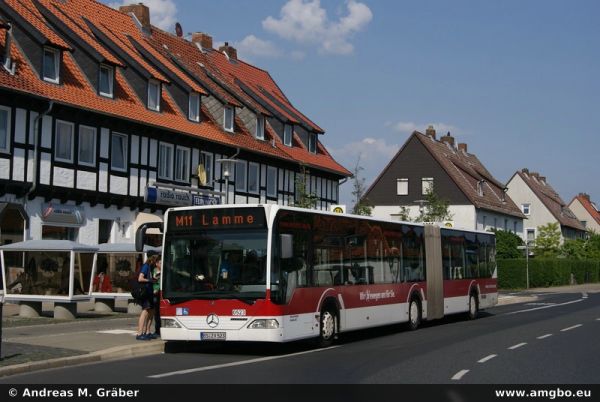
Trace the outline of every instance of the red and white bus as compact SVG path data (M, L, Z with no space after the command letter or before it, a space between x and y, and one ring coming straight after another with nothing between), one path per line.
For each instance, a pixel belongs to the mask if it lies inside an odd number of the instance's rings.
M494 234L441 228L437 226L377 220L370 218L271 205L225 205L169 209L165 215L161 312L162 321L161 336L164 340L200 341L206 340L283 342L316 337L323 346L330 344L338 333L378 326L405 322L415 330L423 319L437 319L449 314L464 313L474 319L479 310L497 304L497 289ZM141 232L136 239L139 246L144 236Z

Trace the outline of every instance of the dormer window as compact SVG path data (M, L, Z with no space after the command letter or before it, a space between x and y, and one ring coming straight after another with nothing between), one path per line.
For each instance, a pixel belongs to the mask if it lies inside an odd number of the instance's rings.
M160 111L161 87L160 83L155 80L148 80L148 109L156 111Z
M317 135L314 133L310 133L309 136L308 141L309 139L308 146L309 152L317 154Z
M114 71L113 67L105 65L100 65L99 82L99 95L106 97L113 98L113 91Z
M49 82L57 84L59 83L60 61L60 50L48 47L44 47L42 72L43 74L43 80Z
M264 116L258 116L257 118L256 131L256 138L262 140L266 139L265 138L265 120Z
M234 108L227 105L224 109L224 117L223 126L225 131L232 132L234 131Z
M189 111L188 116L189 120L196 122L200 122L200 95L197 93L191 93L189 96Z
M291 147L292 145L293 131L293 127L289 124L285 124L284 127L284 136L283 141L285 146Z

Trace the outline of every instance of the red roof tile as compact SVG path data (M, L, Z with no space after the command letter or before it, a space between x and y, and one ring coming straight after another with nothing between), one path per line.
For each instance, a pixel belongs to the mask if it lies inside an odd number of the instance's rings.
M571 205L575 200L579 201L588 213L596 222L596 223L600 225L600 212L597 207L595 203L591 201L589 195L585 194L580 194L574 198L569 205Z

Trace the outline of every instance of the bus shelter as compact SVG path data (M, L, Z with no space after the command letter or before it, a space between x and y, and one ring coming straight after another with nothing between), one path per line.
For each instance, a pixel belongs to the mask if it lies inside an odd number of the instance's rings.
M135 250L135 244L131 243L106 243L98 245L96 268L92 282L91 294L94 298L95 302L95 310L99 312L110 312L114 310L116 300L120 299L124 299L128 300L132 299L131 292L131 284L135 280L141 266L147 257L148 253L153 252L160 253L160 248L144 247L143 253Z
M95 247L65 240L32 240L0 246L0 260L2 268L2 278L6 302L19 302L21 306L20 311L22 316L39 316L42 309L42 302L54 302L54 318L73 319L76 315L76 301L90 301L91 295L92 275L95 270L97 248Z

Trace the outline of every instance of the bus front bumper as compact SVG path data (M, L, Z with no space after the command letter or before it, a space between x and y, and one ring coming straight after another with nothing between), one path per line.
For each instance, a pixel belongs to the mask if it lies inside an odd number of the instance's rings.
M281 326L282 318L274 317L267 317L253 318L234 327L227 325L227 317L220 317L225 323L221 328L218 324L213 328L206 326L190 325L184 322L177 317L161 317L161 339L168 341L201 341L205 342L220 341L237 341L260 342L285 342L283 329ZM202 317L205 322L208 318Z

